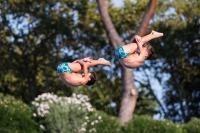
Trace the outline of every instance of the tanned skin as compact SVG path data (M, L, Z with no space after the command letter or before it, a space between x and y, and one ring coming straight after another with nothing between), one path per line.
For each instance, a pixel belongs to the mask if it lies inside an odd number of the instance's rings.
M158 38L163 36L163 33L158 32L154 31L151 32L151 33L143 37L137 36L139 35L134 36L134 37L131 43L127 44L122 46L125 52L131 55L129 56L128 57L123 59L119 59L120 63L126 67L132 69L136 68L142 65L145 60L147 59L148 55L147 48L142 46L144 44L148 42L153 39Z
M59 74L60 79L68 86L72 87L76 87L84 85L90 80L90 77L88 77L92 74L88 72L88 67L94 66L97 65L102 65L109 66L111 65L109 61L108 61L103 58L99 58L98 60L94 60L90 58L84 58L84 59L73 61L75 62L69 63L68 62L69 67L74 71L72 73L68 72L66 72ZM83 73L80 73L78 72L83 71Z

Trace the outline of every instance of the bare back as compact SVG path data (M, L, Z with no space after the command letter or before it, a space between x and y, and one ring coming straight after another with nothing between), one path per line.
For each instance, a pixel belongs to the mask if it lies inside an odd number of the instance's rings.
M125 66L126 67L131 69L136 68L142 65L145 59L141 57L142 56L136 53L131 53L133 54L129 54L131 55L126 58L119 60L121 64Z
M70 62L63 64L66 66L60 66L58 67L62 67L58 69L60 70L58 71L62 71L58 73L58 74L60 78L67 86L74 87L85 85L87 84L90 79L91 72L90 74L88 71L88 67L98 65L105 65L110 66L110 62L104 59L105 58L100 58L97 60L90 60L86 62L83 60L77 60L73 62L69 63ZM81 71L83 71L83 74L77 73ZM66 69L70 71L65 71ZM87 59L89 58L85 58L83 59ZM65 68L62 68L63 67Z
M73 73L66 72L59 74L60 79L64 82L62 83L64 83L68 86L73 87L82 86L80 85L85 85L86 83L82 74L77 73Z

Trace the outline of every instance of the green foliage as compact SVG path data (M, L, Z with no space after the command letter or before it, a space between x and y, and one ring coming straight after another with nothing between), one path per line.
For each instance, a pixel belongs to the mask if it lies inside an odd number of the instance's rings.
M155 29L164 32L164 36L160 40L154 41L153 45L158 56L158 59L151 62L151 67L154 68L154 76L158 79L165 90L164 94L164 101L167 111L165 115L168 119L172 120L175 122L188 122L191 118L196 117L200 117L199 108L200 110L199 103L200 99L199 95L200 77L200 56L199 49L200 51L199 32L200 26L199 21L200 17L198 7L199 1L195 0L185 1L179 0L174 1L167 1L171 4L168 8L170 14L159 14L158 17L162 15L162 19L155 21L152 25L152 29ZM158 7L157 10L161 10L162 7Z
M31 116L32 116L30 108L24 103L20 100L18 100L11 96L8 95L4 96L1 92L0 94L0 122L0 132L3 133L37 133L36 128L36 123L33 121Z
M4 29L0 35L0 46L2 50L0 54L0 58L2 61L0 67L1 67L0 78L1 82L0 89L3 92L11 94L17 96L21 97L25 102L29 102L35 98L39 94L45 91L52 91L58 94L65 94L70 95L71 93L70 89L60 82L59 78L57 77L56 68L57 64L62 60L63 60L62 55L60 52L66 44L70 50L70 47L76 47L78 50L77 45L75 31L76 29L74 17L79 11L84 17L84 13L87 6L87 0L81 1L82 2L71 0L62 0L58 2L50 0L41 1L39 0L34 1L30 0L17 0L4 0L4 2L0 4L1 17L0 22L0 29ZM72 60L70 56L66 59L68 61ZM54 88L62 88L58 90Z
M169 120L156 120L151 117L147 115L139 116L135 115L132 120L131 120L124 125L125 126L120 126L120 122L118 118L107 114L105 112L99 111L94 111L96 112L92 112L88 115L90 116L90 121L85 125L86 129L86 133L92 132L101 133L199 133L199 131L200 119L194 119L190 121L190 122L186 124L182 124L176 123L176 124ZM89 128L90 130L87 129Z
M74 133L81 132L81 126L85 121L85 116L87 116L88 112L87 110L82 109L80 105L71 104L65 105L64 106L58 103L52 103L50 106L49 113L45 116L46 118L46 131L44 132L51 133L58 133L56 132L63 133Z
M113 81L111 80L107 80L106 74L101 70L97 70L96 72L99 80L91 87L79 87L73 90L76 93L80 93L86 95L90 97L90 102L97 110L101 110L109 114L113 115L117 115L119 110L120 101L119 96L120 98L121 88L121 80L118 78ZM111 106L111 102L117 103L116 104L116 106L112 107ZM106 88L105 85L104 85L106 82ZM109 78L113 78L115 77L111 77Z
M195 118L193 119L187 123L183 125L183 130L187 132L185 133L199 133L200 131L200 119Z
M114 116L109 115L104 112L100 111L95 111L91 113L90 114L90 121L86 126L86 133L94 132L97 133L118 133L120 130L120 122L118 118Z
M154 120L152 117L148 116L134 116L134 118L130 121L122 128L122 132L127 133L125 132L136 133L183 133L182 130L181 126L175 124L168 120L163 121L161 120Z
M140 83L143 84L139 87L138 92L139 90L139 97L138 97L136 106L138 106L135 109L134 114L139 115L145 115L154 116L152 115L158 113L158 103L155 102L156 99L155 98L149 88L150 85L148 83L147 85Z

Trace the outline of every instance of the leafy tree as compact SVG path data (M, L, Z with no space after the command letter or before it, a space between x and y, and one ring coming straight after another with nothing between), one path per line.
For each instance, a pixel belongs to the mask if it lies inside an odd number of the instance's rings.
M163 6L159 6L158 10L157 13L157 17L162 18L162 19L156 21L152 26L157 29L158 28L163 31L165 35L162 39L162 43L158 44L158 43L154 41L156 50L159 58L150 64L155 68L155 76L162 85L165 90L164 100L166 113L166 117L176 122L188 122L191 118L196 117L200 117L199 108L199 82L200 77L199 56L200 58L199 49L200 44L199 41L199 19L200 21L199 11L197 8L199 2L195 0L189 2L183 1L164 1L169 5L164 8L168 8L169 14L165 14L162 11ZM166 80L163 78L166 77Z
M2 59L3 60L1 66L2 70L1 77L1 91L5 93L9 93L22 98L27 102L31 101L35 97L42 92L47 91L52 91L63 94L63 91L69 95L71 91L68 87L59 84L59 80L55 70L58 63L61 59L60 51L63 46L64 45L68 46L68 50L72 50L72 46L78 47L76 39L76 33L74 16L79 12L84 15L84 6L87 6L87 1L81 1L83 2L75 1L65 1L65 0L58 2L46 0L47 1L35 1L33 2L28 0L26 1L5 0L1 5L1 26L5 31L5 33L1 35ZM62 92L57 92L57 87L63 88ZM67 60L72 60L70 56Z

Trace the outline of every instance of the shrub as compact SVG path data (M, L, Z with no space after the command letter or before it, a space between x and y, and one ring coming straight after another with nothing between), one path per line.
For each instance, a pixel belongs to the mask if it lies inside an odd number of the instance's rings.
M0 94L0 122L0 132L3 133L36 133L36 126L34 122L31 118L31 111L29 107L24 103L22 101L18 100L11 96L7 95L6 96L1 93Z
M148 116L134 116L132 120L131 120L127 123L125 125L122 129L122 132L127 133L127 132L134 133L183 133L182 128L181 126L175 124L168 120L163 121L161 120L154 120L152 117Z
M93 131L93 132L98 133L118 133L120 130L120 122L118 118L114 116L109 115L101 111L95 111L89 114L90 118L87 122L86 126L87 130L86 133L89 133Z
M187 133L200 133L200 119L195 118L193 119L187 123L183 125L183 130Z
M59 97L53 94L48 93L44 93L44 94L38 96L32 103L34 112L34 116L38 121L40 125L40 128L43 129L43 132L54 133L58 133L56 132L63 133L81 133L86 131L84 122L85 123L89 118L88 114L93 111L92 105L88 102L89 98L87 96L79 94L80 95L73 94L72 97Z

